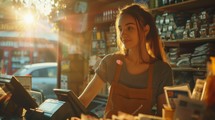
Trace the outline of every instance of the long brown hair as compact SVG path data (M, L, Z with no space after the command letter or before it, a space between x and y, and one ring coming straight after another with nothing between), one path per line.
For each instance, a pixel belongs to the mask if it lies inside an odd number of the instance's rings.
M144 26L149 25L150 29L150 30L146 37L146 43L149 45L147 46L146 44L147 51L151 59L149 60L151 61L144 61L142 54L141 44L137 44L139 45L138 50L139 48L139 53L140 57L144 63L150 63L157 59L167 62L167 61L164 49L162 43L162 42L158 34L158 30L156 26L154 18L149 10L146 5L134 3L130 5L128 5L119 10L119 12L117 16L115 25L117 34L117 43L119 50L120 53L127 55L128 51L124 46L121 40L120 39L120 32L118 27L120 15L121 16L126 14L132 16L135 20L138 27L139 43L143 37L143 36L144 35L140 34L144 27Z

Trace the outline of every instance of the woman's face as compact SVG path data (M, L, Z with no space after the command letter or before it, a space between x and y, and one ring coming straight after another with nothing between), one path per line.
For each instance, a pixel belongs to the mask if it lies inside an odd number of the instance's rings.
M119 26L118 26L120 33L120 38L126 49L130 49L135 48L137 47L139 38L138 37L138 30L135 20L132 16L128 15L122 15L119 19Z

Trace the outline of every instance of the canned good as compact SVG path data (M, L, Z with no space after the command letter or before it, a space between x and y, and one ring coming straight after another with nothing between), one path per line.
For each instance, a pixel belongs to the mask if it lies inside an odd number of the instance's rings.
M199 33L198 29L194 28L192 28L189 33L189 37L191 38L195 38L199 37Z
M189 33L188 35L189 31L188 29L185 29L183 33L183 39L188 39L189 37Z
M209 37L215 37L215 23L211 24L210 23L209 30Z
M201 28L199 32L200 33L200 37L207 37L208 35L208 25L207 24L203 24L202 26L201 24Z

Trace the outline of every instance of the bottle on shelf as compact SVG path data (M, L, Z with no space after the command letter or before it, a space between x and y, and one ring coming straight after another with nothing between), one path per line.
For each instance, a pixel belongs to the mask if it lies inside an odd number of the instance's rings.
M93 28L93 33L92 31L93 35L92 37L94 37L91 39L96 40L97 40L97 27L95 25Z

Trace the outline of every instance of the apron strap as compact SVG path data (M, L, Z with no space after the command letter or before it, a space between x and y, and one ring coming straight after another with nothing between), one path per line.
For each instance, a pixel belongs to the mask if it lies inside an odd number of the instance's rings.
M151 90L152 90L152 85L153 87L152 83L153 85L153 68L154 70L153 64L150 64L149 67L148 79L147 88Z
M113 82L117 82L118 81L120 77L120 73L122 68L122 63L120 66L117 62L116 67L116 72L115 73Z
M114 79L111 84L110 91L108 99L108 104L107 102L106 106L105 110L106 108L105 112L106 110L104 117L105 118L113 108L113 104L112 99L113 90L114 86L118 80L120 76L120 74L122 67L122 63L121 65L117 64L116 65L116 69L114 77Z

